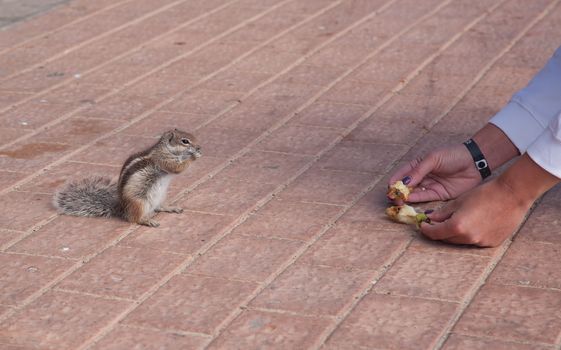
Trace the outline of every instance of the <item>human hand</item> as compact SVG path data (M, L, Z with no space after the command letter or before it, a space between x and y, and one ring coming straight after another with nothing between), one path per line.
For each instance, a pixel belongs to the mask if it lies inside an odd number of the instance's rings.
M482 181L481 176L475 167L471 156L467 148L462 144L454 146L438 149L429 153L425 157L412 160L407 164L396 171L389 181L390 185L397 181L401 180L407 185L414 188L408 198L408 202L425 202L439 200L447 200L455 198L478 185Z
M433 240L441 240L449 243L474 245L482 247L494 247L499 245L514 232L522 222L533 201L520 201L516 200L511 188L503 183L497 178L476 188L428 215L432 224L422 223L420 229L423 234Z
M432 224L422 223L420 228L421 232L431 239L460 244L471 244L484 247L492 247L500 244L519 227L523 220L525 215L535 200L548 190L560 182L561 180L542 168L525 153L514 164L498 177L466 193L435 212L428 214Z
M439 149L429 153L426 157L413 160L408 164L398 170L390 179L390 185L400 180L412 187L418 187L409 195L408 202L420 202L453 199L473 188L481 182L481 176L475 166L470 153L462 143L452 147ZM518 150L504 132L492 124L488 123L473 136L473 140L476 141L486 158L490 169L494 170L518 155Z

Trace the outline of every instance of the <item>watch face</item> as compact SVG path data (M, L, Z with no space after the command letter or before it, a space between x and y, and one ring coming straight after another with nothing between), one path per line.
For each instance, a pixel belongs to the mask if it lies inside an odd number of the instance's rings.
M484 169L488 167L487 161L484 159L480 160L475 162L475 163L478 170L480 170Z

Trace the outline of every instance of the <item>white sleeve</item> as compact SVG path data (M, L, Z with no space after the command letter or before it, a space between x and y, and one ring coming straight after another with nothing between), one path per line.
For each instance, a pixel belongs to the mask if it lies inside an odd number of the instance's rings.
M553 175L561 179L561 113L559 113L551 122L545 130L530 146L527 151L528 155L541 167Z
M541 142L546 142L545 137L552 141L560 142L561 138L559 134L559 121L551 123L553 119L557 117L561 111L561 48L560 46L546 65L530 82L525 88L515 94L508 104L489 121L498 127L505 133L518 149L521 154L526 152L530 146L539 138L545 138ZM538 148L543 151L544 143L540 147L536 142L536 148L530 153L537 157ZM555 131L555 125L557 125L557 135ZM549 131L546 130L550 124Z

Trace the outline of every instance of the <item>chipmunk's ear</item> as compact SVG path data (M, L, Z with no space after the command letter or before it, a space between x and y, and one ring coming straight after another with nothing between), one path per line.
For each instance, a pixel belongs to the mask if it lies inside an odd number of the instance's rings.
M171 131L167 131L162 135L161 139L167 141L168 143L172 141L174 138L175 137L174 130L169 130Z

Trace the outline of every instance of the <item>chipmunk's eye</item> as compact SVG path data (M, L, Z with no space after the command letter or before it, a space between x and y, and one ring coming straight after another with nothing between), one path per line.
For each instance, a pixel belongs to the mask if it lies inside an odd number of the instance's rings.
M190 143L190 141L186 138L182 138L181 141L181 143L185 145L189 145Z

